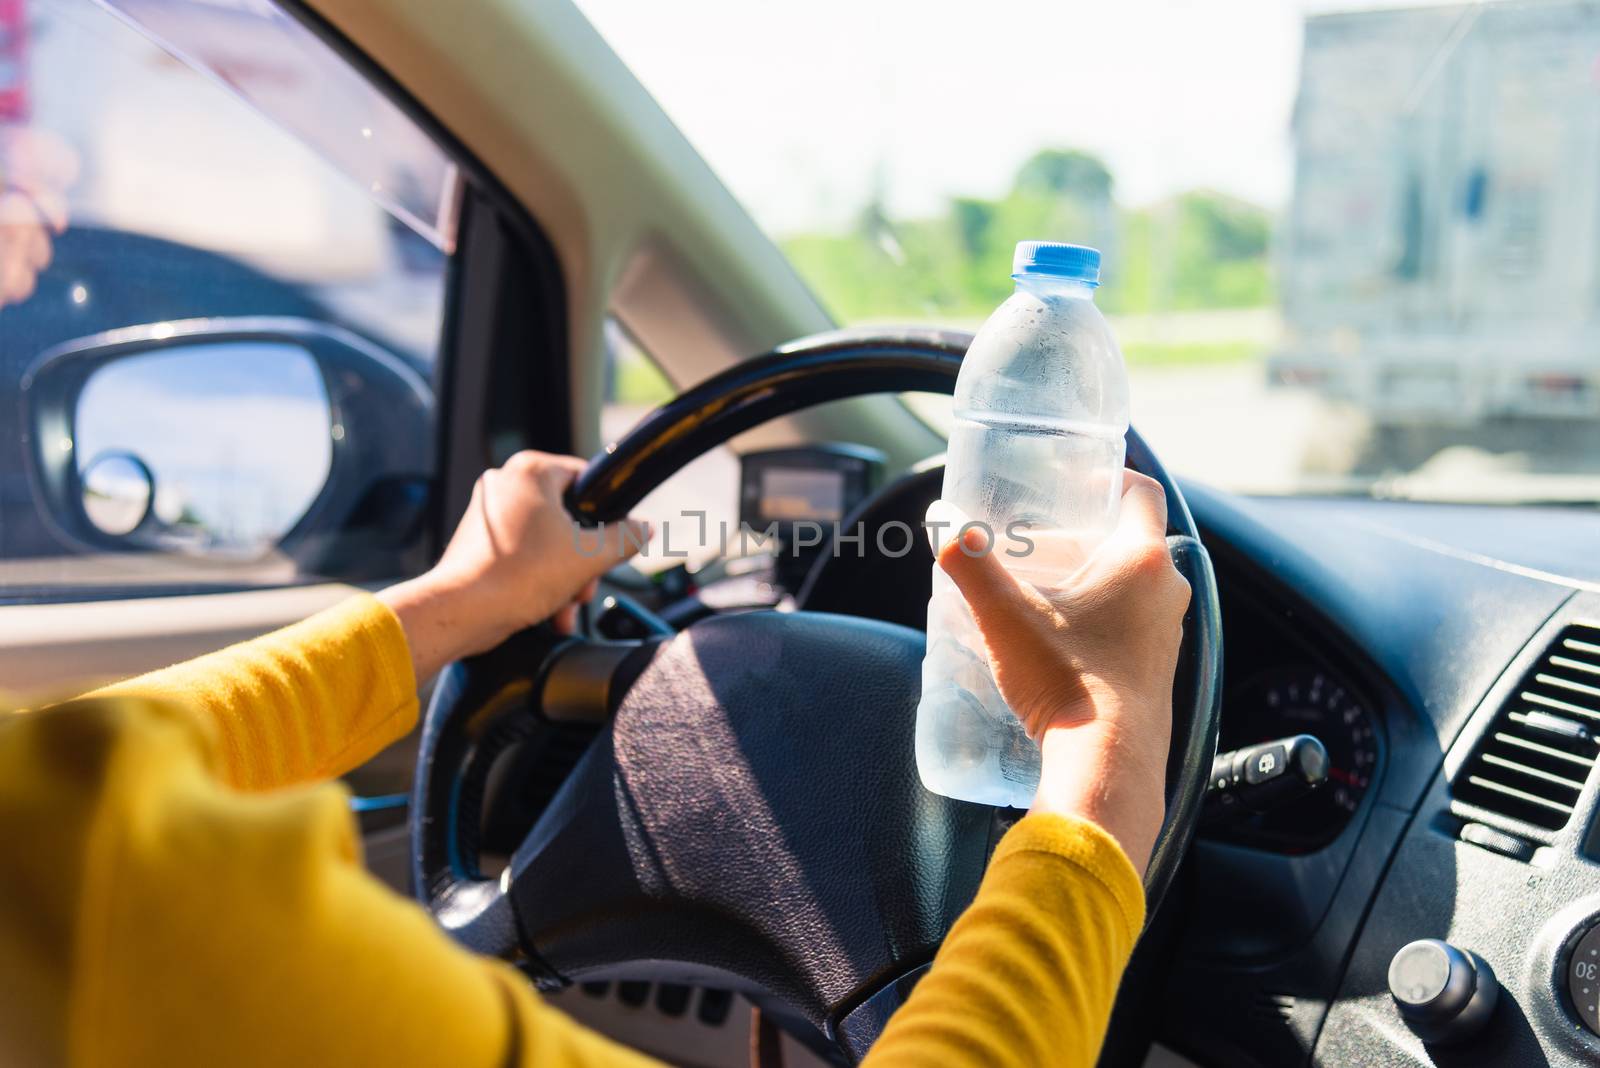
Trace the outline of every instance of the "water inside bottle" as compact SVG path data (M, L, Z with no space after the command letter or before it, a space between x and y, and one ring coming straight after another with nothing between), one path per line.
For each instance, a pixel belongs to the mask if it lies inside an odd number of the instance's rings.
M1120 497L1123 438L1095 424L1027 418L992 412L959 413L950 439L944 498L993 531L995 556L1016 576L1044 587L1060 583L1078 569L1105 537ZM936 566L929 610L930 647L924 662L923 707L918 726L919 762L926 779L943 793L985 803L1026 807L1039 777L1039 751L997 689L977 624L955 584Z
M999 559L1011 570L1040 583L1053 583L1076 569L1103 538L1114 521L1121 490L1120 472L1124 446L1122 436L1096 424L1026 418L999 413L958 413L950 440L944 498L994 531Z

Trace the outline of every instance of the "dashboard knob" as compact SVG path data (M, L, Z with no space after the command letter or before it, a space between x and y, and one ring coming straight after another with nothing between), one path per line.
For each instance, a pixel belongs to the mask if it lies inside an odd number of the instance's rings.
M1458 1042L1474 1036L1488 1022L1498 999L1499 985L1489 964L1480 957L1436 938L1410 942L1395 953L1388 970L1388 982L1391 995L1405 1023L1424 1041L1444 1043Z
M1566 992L1582 1024L1592 1032L1600 1035L1600 924L1594 924L1569 943L1571 947L1565 972Z

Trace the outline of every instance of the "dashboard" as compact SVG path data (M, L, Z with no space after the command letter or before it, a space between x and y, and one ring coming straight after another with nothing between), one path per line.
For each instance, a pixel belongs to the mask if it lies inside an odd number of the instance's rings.
M1326 747L1329 759L1328 784L1261 814L1201 831L1207 838L1280 855L1312 854L1336 840L1359 814L1379 773L1384 746L1383 716L1362 668L1320 632L1294 601L1239 575L1222 592L1225 670L1219 751L1302 734L1314 735ZM868 616L920 628L930 590L931 553L922 543L900 560L843 555L818 561L798 593L799 608ZM867 530L898 523L916 526L940 488L941 470L935 469L909 476L870 499L844 522L848 530L861 522Z
M1561 644L1583 619L1600 619L1600 575L1590 549L1600 535L1600 518L1589 511L1406 504L1360 500L1255 500L1184 486L1218 565L1229 678L1222 731L1244 737L1304 724L1326 742L1334 770L1321 797L1273 813L1258 825L1198 841L1190 857L1188 910L1175 927L1157 998L1167 1006L1157 1031L1201 1064L1574 1065L1600 1062L1600 1037L1585 1017L1580 949L1600 921L1600 851L1594 850L1598 783L1587 773L1595 742L1571 733L1600 696L1558 684L1591 678L1581 667L1551 671L1550 658L1595 666ZM1391 966L1418 939L1459 948L1496 977L1498 1003L1476 1031L1428 1037L1391 993ZM1563 730L1531 734L1521 725L1543 700L1565 705Z
M1286 854L1312 853L1334 841L1358 813L1378 773L1383 733L1374 703L1351 677L1312 648L1270 625L1270 615L1252 610L1247 603L1234 606L1225 624L1227 666L1219 750L1228 750L1305 733L1318 739L1328 751L1327 783L1311 792L1221 829L1207 832L1213 838Z
M1173 898L1155 919L1125 979L1118 1019L1204 1065L1556 1065L1600 1063L1600 955L1600 781L1589 774L1600 746L1600 627L1593 632L1593 654L1556 647L1574 624L1600 620L1600 516L1589 510L1431 505L1349 499L1250 499L1186 483L1183 488L1216 565L1223 620L1226 671L1220 745L1226 749L1296 734L1314 734L1329 750L1329 780L1323 788L1260 815L1200 833ZM1427 1039L1390 993L1390 967L1401 949L1422 938L1456 947L1498 977L1498 1003L1469 1042ZM931 557L812 569L800 605L919 625ZM916 521L939 488L933 472L909 476L879 492L851 519ZM1506 750L1503 740L1527 722L1545 733L1522 737L1540 749ZM1587 664L1552 674L1549 656Z
M1201 1066L1364 1065L1576 1065L1600 1063L1600 775L1600 625L1600 514L1590 510L1429 505L1349 499L1252 499L1186 483L1182 487L1216 566L1225 646L1222 748L1300 734L1314 734L1328 750L1329 781L1318 790L1254 816L1200 831L1167 902L1153 919L1124 980L1112 1033L1157 1039ZM775 600L786 586L797 607L875 617L919 628L929 593L932 556L921 541L899 558L820 557L803 576L772 584ZM1470 1035L1433 1036L1391 994L1392 970L1420 939L1445 948L1496 982L1497 998ZM844 506L846 526L919 521L939 487L940 471L909 474ZM837 511L836 485L783 472L750 484L791 512ZM703 588L667 612L678 626L714 608L715 589Z
M1277 665L1251 676L1226 701L1228 723L1218 747L1229 750L1294 734L1310 734L1322 742L1329 755L1325 787L1251 818L1230 835L1266 848L1280 848L1290 852L1308 852L1327 844L1341 832L1356 813L1372 781L1378 761L1379 735L1372 708L1352 686L1331 670L1308 660Z

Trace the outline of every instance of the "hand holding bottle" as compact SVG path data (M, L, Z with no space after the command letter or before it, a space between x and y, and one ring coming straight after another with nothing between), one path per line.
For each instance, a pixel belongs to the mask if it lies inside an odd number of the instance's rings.
M1099 824L1116 837L1138 870L1146 865L1163 817L1164 782L1171 727L1171 692L1190 588L1173 564L1165 542L1166 504L1161 486L1145 476L1127 472L1118 526L1082 568L1053 586L1037 586L1007 570L976 527L961 542L952 537L940 550L937 561L958 587L980 629L1000 694L1042 750L1041 774L1032 809L1082 816Z

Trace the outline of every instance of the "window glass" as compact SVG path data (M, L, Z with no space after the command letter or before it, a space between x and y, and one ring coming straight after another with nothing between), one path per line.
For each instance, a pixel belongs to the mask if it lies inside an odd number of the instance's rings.
M720 554L719 523L737 529L739 458L726 444L712 449L673 474L633 510L635 515L652 523L654 538L635 562L640 569L649 572L680 565L697 566ZM606 321L606 384L601 416L602 440L616 442L657 407L672 399L679 391L656 362L614 318Z
M440 248L448 250L454 241L456 166L391 100L379 93L312 32L268 0L105 0L108 6L127 17L135 26L270 118L311 151L328 160L385 209Z
M1064 3L1016 0L996 5L816 0L799 19L787 8L725 0L578 0L583 9L842 323L916 321L973 330L1010 290L1009 259L1016 240L1042 238L1093 244L1106 253L1100 294L1130 364L1134 421L1177 470L1233 489L1271 493L1349 493L1492 501L1600 499L1600 243L1600 157L1592 131L1600 121L1600 6L1585 2L1443 4L1413 0ZM947 400L918 407L938 422Z
M346 544L353 528L410 517L433 475L433 385L454 231L458 174L453 163L416 125L309 31L266 0L14 0L0 3L0 411L24 413L22 431L0 439L0 585L8 596L121 587L227 585L360 576L363 554ZM149 521L123 542L77 529L66 484L107 453L119 455L117 488L142 466L155 481ZM416 524L365 559L402 568L421 526ZM28 436L60 415L60 451ZM81 395L41 398L76 377ZM70 448L73 464L56 473L50 457ZM138 341L106 358L104 344ZM69 414L36 411L46 400Z
M602 433L609 440L614 440L650 411L674 397L679 392L659 366L617 320L608 318L605 323L606 369L604 406L602 412Z

